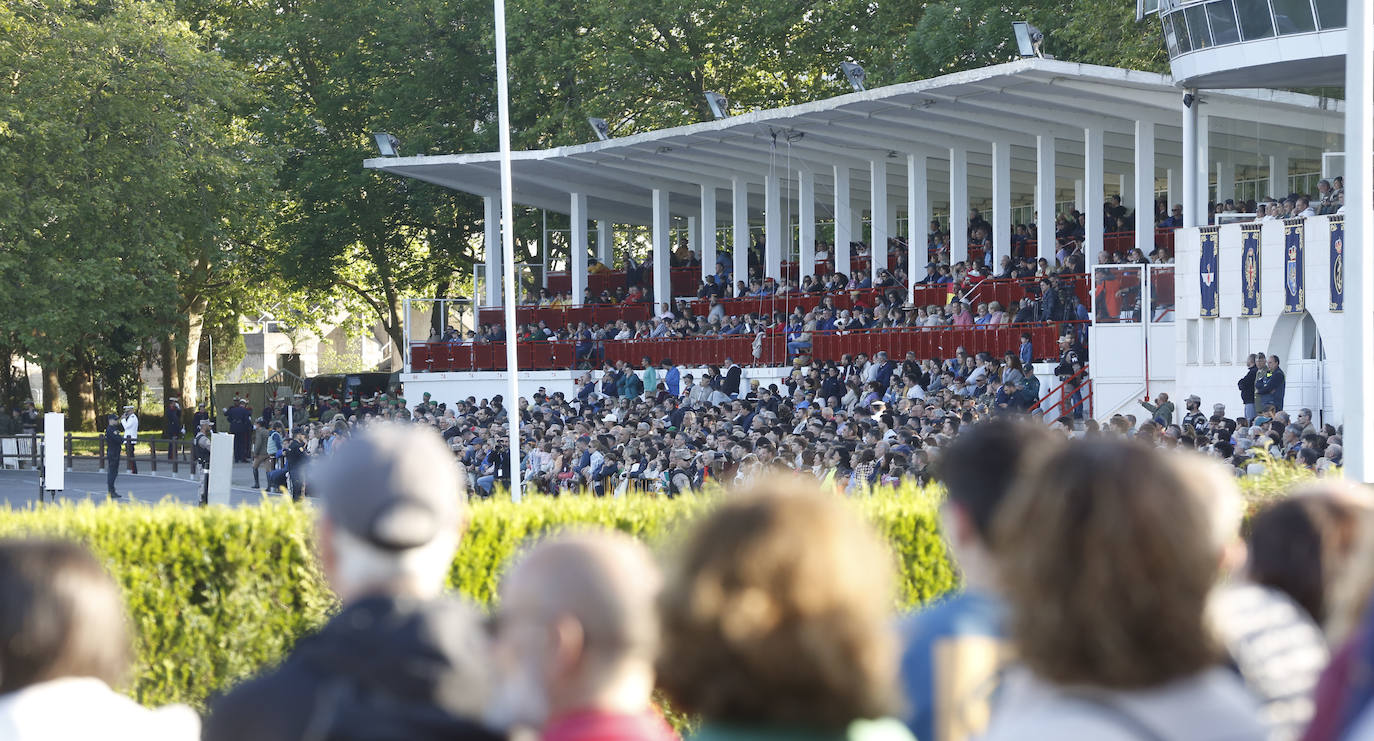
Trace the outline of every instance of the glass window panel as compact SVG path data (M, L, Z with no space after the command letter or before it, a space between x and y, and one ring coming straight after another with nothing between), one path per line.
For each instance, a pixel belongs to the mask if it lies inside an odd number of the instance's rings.
M1188 53L1194 49L1189 38L1187 26L1183 12L1179 11L1172 14L1171 17L1179 53Z
M1241 29L1243 40L1247 41L1275 36L1269 7L1266 0L1235 0L1237 15Z
M1325 29L1344 28L1347 24L1347 0L1315 0L1320 28Z
M1150 302L1151 310L1151 321L1155 323L1173 323L1175 318L1174 312L1175 302L1174 266L1150 266L1151 292Z
M1164 16L1162 20L1164 36L1168 53L1171 58L1176 57L1180 52L1173 21L1172 16Z
M1235 43L1241 41L1231 0L1221 0L1217 2L1213 2L1205 6L1213 38L1213 43L1217 45Z
M1212 44L1206 17L1206 8L1200 4L1187 7L1184 12L1187 19L1192 45L1195 50L1209 48Z
M1101 267L1095 269L1094 312L1098 323L1140 323L1140 317L1142 285L1141 267Z
M1313 16L1312 7L1309 0L1272 0L1274 19L1277 30L1280 35L1310 32L1315 30L1315 22Z

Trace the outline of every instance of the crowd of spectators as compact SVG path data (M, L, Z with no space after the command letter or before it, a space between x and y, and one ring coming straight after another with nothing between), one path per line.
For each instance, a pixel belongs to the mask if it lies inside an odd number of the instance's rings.
M1210 203L1208 209L1208 224L1230 223L1239 220L1265 221L1307 217L1319 215L1344 214L1345 196L1343 177L1337 176L1331 179L1320 179L1317 184L1317 194L1290 193L1285 196L1268 196L1256 199L1226 199ZM1183 205L1174 204L1171 208L1166 200L1157 200L1155 206L1155 220L1158 228L1176 228L1184 226Z
M902 616L894 614L899 563L874 527L813 476L774 470L738 483L661 556L623 534L594 530L559 533L529 545L500 572L499 601L487 616L444 592L466 522L462 474L438 435L413 425L367 424L312 477L320 497L315 542L325 579L343 606L318 632L301 640L279 664L211 699L204 719L184 706L147 710L115 691L131 667L129 626L169 615L127 617L116 581L81 544L36 539L0 540L0 737L22 741L92 737L165 741L297 741L307 739L495 741L499 739L677 741L661 701L691 718L690 741L762 741L807 738L859 741L1074 739L1361 740L1374 737L1374 605L1374 510L1368 489L1329 481L1282 493L1255 511L1241 535L1246 505L1233 478L1214 461L1113 436L1070 439L1041 425L994 418L971 423L934 461L946 493L938 508L938 524L961 576L959 588Z

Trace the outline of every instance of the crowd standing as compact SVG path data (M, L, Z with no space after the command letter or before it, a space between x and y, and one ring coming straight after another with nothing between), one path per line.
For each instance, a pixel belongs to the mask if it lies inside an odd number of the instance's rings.
M466 520L462 473L440 436L417 425L372 424L350 438L347 455L328 458L311 476L319 500L316 543L325 575L342 610L277 666L213 699L203 720L184 708L144 709L114 691L130 664L116 584L80 546L36 540L0 540L0 737L17 740L83 738L181 740L424 739L676 739L655 693L695 719L688 736L705 741L983 739L1308 739L1315 741L1374 738L1374 611L1374 514L1368 489L1321 481L1260 507L1242 538L1243 502L1233 477L1217 461L1110 436L1075 439L1013 418L978 422L944 449L936 465L947 490L938 519L963 583L959 590L902 618L892 613L896 568L888 547L856 511L810 476L776 470L733 488L669 550L657 556L624 536L590 529L546 536L504 569L499 604L488 617L443 590Z

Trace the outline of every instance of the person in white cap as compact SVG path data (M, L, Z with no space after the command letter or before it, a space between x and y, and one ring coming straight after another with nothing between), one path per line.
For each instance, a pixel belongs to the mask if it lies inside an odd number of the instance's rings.
M353 738L476 741L501 738L480 725L488 693L486 640L476 613L465 603L442 596L464 523L464 489L455 457L435 432L424 428L382 423L370 426L350 440L347 455L328 456L313 468L310 485L320 502L316 542L324 575L342 603L342 610L317 633L298 642L290 655L273 671L239 686L212 705L203 736L204 741L274 741Z
M135 456L135 447L138 437L139 422L134 405L125 405L123 409L123 413L121 421L126 452L128 459L131 474L138 474Z

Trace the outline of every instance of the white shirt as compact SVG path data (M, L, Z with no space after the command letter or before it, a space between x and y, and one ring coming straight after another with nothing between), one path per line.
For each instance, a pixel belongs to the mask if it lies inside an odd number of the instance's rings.
M150 710L115 692L97 678L62 678L32 685L0 697L0 739L7 741L52 741L74 739L100 739L104 741L196 741L200 735L200 719L190 708L179 705Z
M121 421L124 433L125 440L132 441L136 441L138 436L138 417L136 413L130 413L124 417Z

